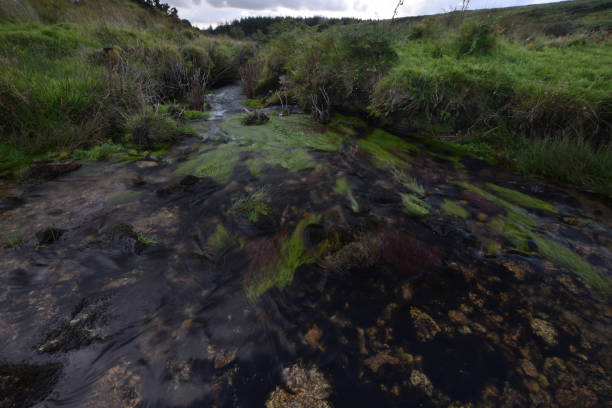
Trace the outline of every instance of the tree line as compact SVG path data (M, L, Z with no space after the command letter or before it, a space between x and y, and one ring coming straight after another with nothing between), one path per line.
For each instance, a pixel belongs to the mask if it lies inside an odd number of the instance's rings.
M266 36L271 34L273 35L281 31L285 31L288 27L318 27L320 31L335 25L346 25L359 22L360 20L353 18L328 18L320 16L308 17L272 17L260 16L258 17L246 17L218 25L216 28L210 27L204 31L209 34L218 35L227 35L233 38L240 38L249 37L254 38Z

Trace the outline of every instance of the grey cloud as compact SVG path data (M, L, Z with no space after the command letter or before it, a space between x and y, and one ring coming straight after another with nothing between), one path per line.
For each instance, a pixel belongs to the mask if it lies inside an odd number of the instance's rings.
M285 8L295 10L313 10L336 11L346 10L347 6L344 0L206 0L211 6L218 8L237 8L249 10L259 10Z

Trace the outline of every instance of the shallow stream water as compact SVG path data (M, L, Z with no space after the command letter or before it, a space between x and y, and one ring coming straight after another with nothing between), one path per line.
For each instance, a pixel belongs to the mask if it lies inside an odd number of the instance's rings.
M525 407L612 407L612 302L612 213L609 201L538 181L526 182L480 160L417 138L399 138L354 118L336 116L328 126L317 125L301 114L280 117L270 110L271 122L260 126L243 126L240 121L242 93L233 85L215 93L210 120L192 123L199 135L179 142L165 156L83 163L81 169L53 180L9 184L0 188L0 406L13 407Z

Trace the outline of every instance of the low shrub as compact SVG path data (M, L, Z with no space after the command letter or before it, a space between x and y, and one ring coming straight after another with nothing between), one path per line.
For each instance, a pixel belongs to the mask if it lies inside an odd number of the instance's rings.
M495 29L487 24L466 24L461 27L456 43L459 55L485 55L490 53L495 48L497 36Z
M169 116L162 115L156 112L152 109L146 109L145 111L136 114L130 117L127 121L126 128L126 132L131 135L131 142L145 148L152 148L162 143L176 141L181 135L185 134L185 130L181 127Z

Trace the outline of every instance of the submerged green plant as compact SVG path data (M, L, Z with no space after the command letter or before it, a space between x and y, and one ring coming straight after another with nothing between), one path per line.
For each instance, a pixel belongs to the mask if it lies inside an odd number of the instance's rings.
M418 181L414 176L410 175L406 172L398 169L392 169L392 174L395 181L410 191L417 194L421 196L425 195L425 190L423 186Z
M145 234L145 233L137 231L135 231L138 242L142 244L147 246L154 245L158 244L160 241L154 236Z
M240 147L237 142L229 142L218 146L214 149L199 153L194 157L181 165L175 172L176 175L193 175L197 177L209 177L218 183L223 184L229 182L232 176L234 168L239 159Z
M469 214L467 210L465 210L462 206L455 202L447 199L445 199L441 207L444 212L448 214L457 216L462 218L466 218Z
M233 201L230 212L239 218L247 220L252 223L257 223L263 215L264 216L269 215L271 211L270 207L263 201L267 192L267 188L261 187L253 192L245 196L239 198Z
M255 301L271 288L275 287L281 290L290 285L293 280L296 270L303 265L313 263L315 259L314 255L308 251L304 242L304 230L309 226L320 222L320 217L316 216L303 219L298 224L292 233L288 236L283 237L280 242L277 256L273 259L269 260L266 267L255 280L246 282L245 287L246 296L251 301Z
M487 186L489 189L494 191L502 197L516 204L520 205L524 207L531 208L552 213L557 213L557 209L549 203L546 202L517 191L492 184L493 183L488 183Z
M423 216L429 214L431 208L429 204L413 194L409 194L401 193L400 195L407 211L412 215Z
M207 244L208 249L214 252L226 248L230 246L236 241L236 237L232 234L225 228L223 224L219 223L216 227L212 234L208 237Z
M521 208L516 206L509 202L500 198L473 185L468 183L462 182L458 182L457 184L467 190L469 190L481 196L487 200L492 202L507 211L515 218L524 224L530 226L535 226L536 222L531 215Z
M352 189L347 180L346 177L342 176L337 179L335 189L334 187L334 192L341 195L345 196L348 200L351 206L352 212L359 212L359 205L355 198L353 194Z

